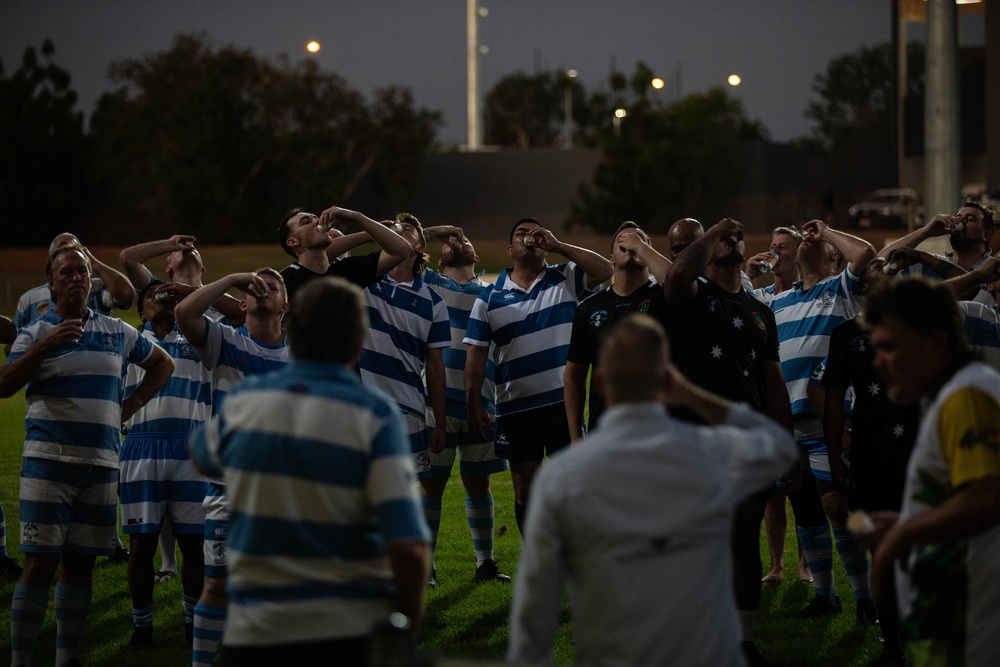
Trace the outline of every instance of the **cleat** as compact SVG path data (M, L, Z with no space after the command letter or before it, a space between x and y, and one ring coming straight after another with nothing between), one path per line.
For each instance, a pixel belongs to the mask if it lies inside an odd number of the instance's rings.
M0 558L0 575L4 576L8 576L13 579L18 579L23 571L23 568L12 557L6 557Z
M154 576L154 582L157 584L164 583L168 581L174 577L176 573L170 570L161 570L163 571L156 572Z
M135 627L130 640L124 648L124 654L132 654L140 652L153 646L152 634L153 632L153 626L147 627Z
M839 601L831 602L828 598L817 595L808 604L803 610L793 615L793 618L802 619L809 619L838 614L843 610Z
M878 624L878 616L876 608L871 598L859 598L856 603L856 615L858 623L872 628Z
M115 564L127 564L129 559L129 552L122 545L116 546L114 555L108 557L109 561Z
M491 560L485 560L476 570L474 580L477 583L482 583L490 581L497 581L503 583L510 583L512 578L500 572L495 561Z

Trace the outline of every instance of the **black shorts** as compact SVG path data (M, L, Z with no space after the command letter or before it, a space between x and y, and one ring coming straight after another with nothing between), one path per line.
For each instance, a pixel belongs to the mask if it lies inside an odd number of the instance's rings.
M564 403L560 403L498 417L496 423L495 453L497 457L514 461L542 461L546 455L550 456L570 444L570 437Z
M863 509L867 511L892 510L899 511L903 498L908 461L904 457L896 460L876 461L852 461L851 474L853 485L853 492L850 503L851 509Z

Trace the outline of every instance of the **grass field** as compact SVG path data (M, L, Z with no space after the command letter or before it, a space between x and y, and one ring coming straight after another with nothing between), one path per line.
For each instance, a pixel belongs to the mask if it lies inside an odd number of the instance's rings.
M489 661L501 659L506 648L511 587L499 585L475 586L472 582L474 566L472 548L465 517L461 483L455 478L446 493L436 560L439 587L428 592L426 617L419 642L423 651L440 657ZM837 559L837 592L844 601L844 614L822 621L796 621L790 617L812 597L812 588L795 580L795 540L791 530L786 543L786 581L765 586L757 637L760 650L778 665L821 665L855 667L870 664L881 652L877 631L855 625L851 592L845 574ZM156 648L139 656L125 657L120 653L132 630L124 566L99 559L94 575L94 598L81 651L82 662L89 667L140 664L150 667L190 665L184 641L178 577L156 587ZM24 395L0 401L0 499L6 511L8 549L18 560L18 480L23 439ZM26 288L42 283L45 250L0 251L0 300L3 314L12 315L17 296ZM206 283L230 272L265 265L284 267L289 259L275 246L241 246L224 248L201 248L207 267ZM494 476L493 487L496 504L496 554L502 571L515 576L521 540L513 518L512 486L508 474ZM0 579L0 663L10 655L10 601L14 582ZM51 665L54 659L55 627L51 606L36 647L33 665ZM482 268L494 273L505 265L505 242L477 242ZM572 664L571 629L566 611L559 633L555 655L559 664ZM602 236L571 240L601 252L606 248L607 238ZM103 260L117 267L117 249L95 249L95 253ZM748 238L748 252L763 249L767 238ZM662 239L654 239L654 246L663 248ZM125 318L135 322L134 309ZM762 540L761 547L766 564L767 552Z

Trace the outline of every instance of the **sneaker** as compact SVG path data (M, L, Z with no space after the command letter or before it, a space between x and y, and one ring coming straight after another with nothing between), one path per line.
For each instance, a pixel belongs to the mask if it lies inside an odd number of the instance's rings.
M747 664L751 667L770 667L771 663L764 658L758 651L752 641L740 641L740 649L744 656Z
M802 619L819 618L817 617L839 614L842 609L841 603L837 600L831 602L828 598L818 595L816 595L803 610L793 615L793 618Z
M109 561L115 564L128 564L129 552L121 545L116 546L114 555L108 557Z
M12 558L8 556L6 557L0 558L0 575L7 576L13 579L18 579L24 569Z
M486 560L480 565L476 569L474 580L477 584L489 581L497 581L503 583L510 583L512 578L500 572L495 561L491 560Z
M153 626L147 627L134 627L133 633L130 640L124 648L124 654L132 654L140 652L153 646L152 633L153 635Z
M428 588L432 589L436 588L437 583L436 578L436 569L433 565L432 568L429 579L427 584Z
M875 627L878 623L878 616L876 608L871 598L862 598L857 600L856 605L856 615L858 623L870 627Z

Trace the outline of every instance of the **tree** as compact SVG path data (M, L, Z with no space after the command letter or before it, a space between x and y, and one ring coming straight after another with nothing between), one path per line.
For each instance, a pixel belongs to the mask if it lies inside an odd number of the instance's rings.
M405 198L412 189L424 155L432 147L440 113L416 108L408 89L378 90L371 105L338 75L321 71L313 60L292 66L284 56L274 61L259 58L249 50L211 46L203 35L181 35L168 51L113 63L108 72L119 88L103 96L92 119L95 168L119 217L160 223L163 232L187 232L207 241L270 240L282 212L292 205L322 206L347 200L364 177L371 176L377 193Z
M484 118L484 140L485 144L521 149L559 146L563 136L565 119L564 101L567 88L572 96L573 120L578 121L585 119L584 91L580 83L563 72L541 73L530 76L522 72L509 75L499 80L486 96Z
M587 226L600 231L612 231L625 219L635 220L648 229L656 225L666 226L679 217L700 216L710 219L723 214L737 165L740 141L766 138L766 130L758 123L747 118L741 102L721 88L691 95L671 105L663 105L655 101L650 85L652 71L642 63L637 63L634 76L612 75L609 93L597 93L591 97L587 111L591 119L587 136L588 145L602 152L603 157L596 170L592 185L582 184L571 207L570 224ZM615 109L623 109L627 115L616 120Z
M895 108L894 96L895 52L891 41L870 47L865 46L854 52L839 56L830 61L825 71L817 75L812 88L821 99L809 103L804 113L805 117L817 122L810 138L826 150L834 150L847 144L862 131L872 127L889 116ZM925 54L923 44L911 41L907 46L907 95L922 95L924 88Z
M9 77L0 62L0 166L0 225L4 230L5 244L26 245L42 242L47 244L53 236L68 227L67 220L78 214L83 204L84 182L82 176L84 138L82 114L76 110L77 96L73 90L69 73L54 63L55 48L51 40L46 39L41 48L41 57L33 46L25 50L20 67Z

